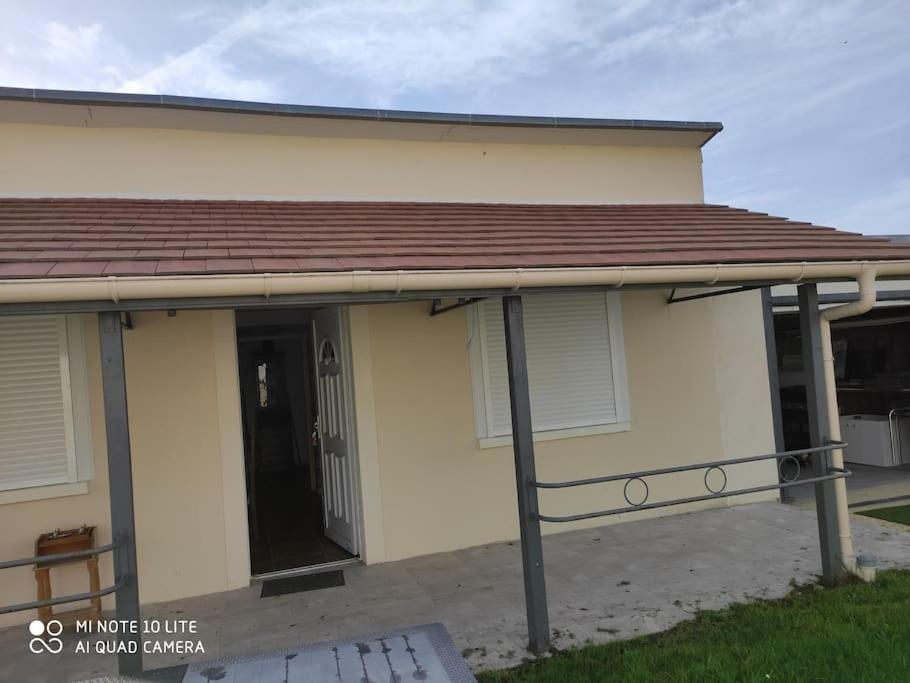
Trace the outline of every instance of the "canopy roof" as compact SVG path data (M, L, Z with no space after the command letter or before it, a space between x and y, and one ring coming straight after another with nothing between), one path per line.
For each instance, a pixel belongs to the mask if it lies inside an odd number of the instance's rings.
M0 278L49 278L145 275L332 272L362 270L414 270L766 263L910 259L910 246L722 205L536 205L457 203L231 201L198 200L56 199L0 199Z

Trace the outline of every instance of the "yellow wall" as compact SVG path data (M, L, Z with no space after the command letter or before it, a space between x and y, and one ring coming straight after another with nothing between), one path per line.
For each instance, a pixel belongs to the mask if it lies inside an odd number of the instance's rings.
M4 160L0 167L0 193L5 196L108 196L190 198L263 198L329 200L429 200L510 202L703 202L700 149L672 147L497 144L320 138L155 129L99 128L14 124L0 124L0 145Z
M426 302L352 307L350 317L362 492L366 515L364 557L371 563L518 537L511 447L479 449L475 435L465 312L461 311L430 318ZM231 311L206 312L140 313L134 316L135 329L124 332L134 477L140 589L143 604L243 586L250 580L233 319ZM537 443L538 476L551 481L772 451L773 444L758 295L752 293L667 307L662 291L637 291L621 295L632 422L628 432ZM86 495L1 505L2 557L29 556L34 538L44 530L86 523L99 525L101 544L109 539L107 481L96 318L87 315L85 329L96 473ZM556 514L587 511L622 504L619 484L541 494L542 510ZM701 472L652 482L653 499L701 493ZM9 570L0 585L1 602L25 601L35 593L30 570ZM766 463L730 470L730 488L774 480L774 466ZM54 571L56 593L84 591L84 571L75 566ZM111 582L110 557L102 561L104 584ZM679 508L639 513L634 518L678 512ZM24 614L5 617L3 624L30 618ZM774 499L774 491L749 499ZM592 525L622 520L617 518L587 522ZM546 532L568 529L545 524Z
M170 319L163 312L134 315L135 329L125 335L130 426L135 487L135 502L141 600L150 600L208 592L213 585L226 585L224 529L215 377L211 312L181 313Z
M134 330L124 330L124 340L133 470L140 596L143 603L201 594L247 584L249 573L242 474L242 457L239 422L239 399L236 393L236 362L230 359L233 337L225 348L224 333L234 334L232 311L205 312L182 312L172 318L163 313L134 313ZM85 316L86 352L94 449L94 476L85 495L0 505L1 557L8 559L33 555L33 540L43 531L85 523L99 525L99 545L110 541L107 469L96 316ZM34 600L35 586L30 569L5 570L0 585L0 604ZM88 590L84 568L75 565L52 570L52 583L56 595ZM111 555L102 558L102 583L109 586L112 580ZM32 617L27 613L7 616L0 624L18 622ZM216 367L234 371L220 382L216 381ZM241 495L223 496L225 483ZM226 533L226 517L234 527L231 534Z
M0 558L10 560L34 555L34 541L41 533L58 528L70 528L84 523L97 526L97 545L109 543L111 539L104 423L103 419L97 320L95 316L84 316L86 361L91 415L94 479L88 482L88 494L0 505ZM27 602L36 599L36 589L32 570L29 566L0 571L0 604ZM55 595L78 593L88 591L88 579L83 565L73 565L52 570L52 587ZM112 585L113 576L110 555L106 555L100 562L102 586ZM19 613L0 616L0 626L32 619L34 613ZM105 606L112 604L112 598L105 598ZM64 605L60 611L72 608Z
M372 306L368 311L382 505L384 558L389 560L518 537L512 447L478 449L475 433L465 313L457 312L429 318L427 303ZM739 295L722 304L708 300L667 307L664 291L624 292L622 300L632 428L625 432L536 443L538 476L543 480L572 479L774 451L760 311L756 294ZM542 491L540 508L546 513L567 514L622 506L621 483L580 488L572 492ZM701 494L703 471L650 480L652 500ZM763 463L729 469L730 488L774 482L774 465ZM544 525L545 533L621 521L625 515L570 525ZM635 519L682 511L677 508L635 513ZM744 502L742 498L693 505L687 509ZM774 491L747 499L775 499Z

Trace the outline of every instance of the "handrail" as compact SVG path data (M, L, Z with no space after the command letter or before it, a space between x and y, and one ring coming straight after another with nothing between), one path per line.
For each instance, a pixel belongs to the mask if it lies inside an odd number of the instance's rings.
M31 565L50 564L82 558L95 556L118 549L121 544L119 540L114 540L113 542L99 547L75 551L0 562L0 570ZM94 591L4 606L0 606L0 615L15 612L102 597L115 592L121 588L125 582L126 577L120 577L112 586Z
M538 488L548 489L563 488L614 481L625 479L681 472L771 459L784 459L802 455L829 451L846 447L848 443L840 441L831 441L827 445L815 447L761 455L687 465L638 472L562 482L543 482L535 481L534 485Z
M631 505L627 507L582 514L560 516L538 515L538 519L545 522L558 523L582 520L636 511L689 503L712 499L724 498L747 494L836 479L852 476L852 471L844 470L834 474L810 478L792 483L784 483L755 487L733 491L725 491L718 493L647 504Z
M115 592L121 588L125 582L125 577L121 577L112 586L95 591L88 592L29 602L0 607L0 614L4 614L50 606L102 597Z
M0 562L0 570L20 566L39 564L53 563L97 555L114 550L119 546L119 542L115 541L107 545L71 552L25 558L17 560L7 561Z
M688 465L562 482L531 482L537 489L560 489L622 480L626 480L623 495L628 505L624 507L579 514L557 516L537 514L535 518L542 522L559 523L576 521L696 502L742 495L815 483L852 476L852 472L844 468L826 467L823 475L799 480L800 473L789 479L780 475L783 480L773 484L751 487L734 491L726 491L727 475L722 466L774 459L778 460L795 459L799 455L822 453L846 447L847 443L840 441L829 441L826 445L810 448ZM650 490L643 477L705 469L704 485L710 493L706 494L651 503L647 503ZM644 486L644 495L641 501L634 503L629 499L628 488L634 480ZM715 490L708 484L708 475L716 469L723 477L723 484Z

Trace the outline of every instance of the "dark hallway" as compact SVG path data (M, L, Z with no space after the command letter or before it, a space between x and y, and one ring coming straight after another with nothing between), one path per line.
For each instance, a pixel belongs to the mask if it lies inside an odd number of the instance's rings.
M312 367L312 339L305 311L295 311L282 318L280 313L266 315L238 314L238 359L240 370L250 542L251 574L257 575L349 559L355 556L325 537L324 526L321 457L315 426L318 413Z

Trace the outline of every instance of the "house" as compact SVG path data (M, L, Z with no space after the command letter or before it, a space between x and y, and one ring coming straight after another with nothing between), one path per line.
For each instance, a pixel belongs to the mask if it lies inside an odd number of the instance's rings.
M515 480L552 483L775 453L761 285L855 279L872 267L879 278L909 276L910 248L750 211L704 204L701 149L722 127L715 123L456 115L286 106L172 97L4 89L0 91L0 448L0 558L29 557L40 532L95 524L101 545L118 539L118 613L149 603L243 587L258 575L358 561L372 564L519 537L520 523L530 519L544 532L778 497L774 459L732 465L710 489L753 492L606 517L584 517L591 511L704 495L710 472L686 470L644 482L639 478L539 492L540 517L579 516L574 522L541 525L530 496ZM4 570L0 604L24 602L35 594L33 572L25 566ZM86 591L84 570L72 565L54 574L54 595ZM109 555L102 555L102 586L115 583Z

